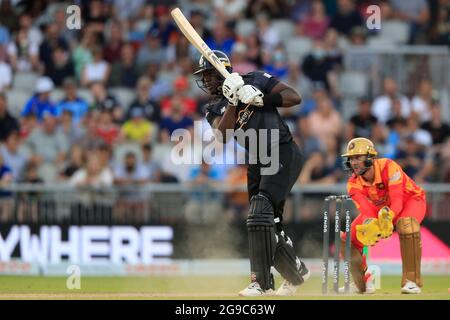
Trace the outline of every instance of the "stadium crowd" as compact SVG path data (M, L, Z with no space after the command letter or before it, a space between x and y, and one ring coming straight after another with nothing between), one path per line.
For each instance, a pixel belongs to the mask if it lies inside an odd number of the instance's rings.
M21 182L31 183L60 182L75 185L109 186L151 182L184 182L199 185L210 183L229 183L245 182L241 165L179 165L170 160L171 135L176 129L185 128L198 135L194 121L202 121L202 126L206 127L203 108L207 97L196 85L194 76L199 56L195 50L178 31L170 16L170 7L179 5L197 31L211 48L221 50L231 57L234 71L244 73L261 68L296 87L303 96L302 106L281 111L298 143L302 146L306 161L298 183L340 183L346 178L339 155L347 141L356 136L368 137L375 142L381 156L395 158L417 182L450 182L450 126L442 120L442 112L449 105L442 105L430 79L419 79L420 83L414 93L407 96L399 90L395 79L388 77L383 78L383 92L374 96L366 95L359 97L357 113L346 119L341 112L346 106L339 87L339 75L344 68L343 51L337 40L345 40L349 45L364 46L378 31L365 29L366 7L372 3L380 6L383 19L400 21L409 27L407 44L450 45L450 2L443 0L334 1L322 0L227 0L155 1L137 0L75 1L82 9L82 30L71 30L66 27L66 7L72 3L57 1L25 1L1 0L0 9L0 186ZM289 61L284 39L272 25L281 18L295 25L294 36L309 39L313 45L309 53L296 62ZM25 105L13 108L16 86L31 86ZM256 30L244 35L236 31L241 19L254 19ZM33 83L21 83L20 76L34 74ZM245 206L246 200L236 195L235 204Z

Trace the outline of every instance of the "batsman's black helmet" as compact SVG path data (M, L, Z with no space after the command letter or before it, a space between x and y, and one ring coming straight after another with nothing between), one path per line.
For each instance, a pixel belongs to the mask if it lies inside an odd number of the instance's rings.
M225 67L230 73L232 72L231 63L227 55L221 51L217 50L212 50L213 52L219 59ZM199 59L199 69L193 73L195 74L199 74L207 70L211 70L211 69L215 70L214 66L203 56Z

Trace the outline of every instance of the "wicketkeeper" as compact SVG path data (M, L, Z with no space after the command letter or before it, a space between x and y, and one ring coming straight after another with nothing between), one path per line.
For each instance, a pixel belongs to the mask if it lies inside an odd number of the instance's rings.
M352 172L347 184L347 191L360 213L352 223L351 232L352 249L351 272L357 291L361 293L373 293L374 289L367 272L367 264L362 252L363 246L373 246L382 239L389 238L395 229L399 235L403 270L402 274L401 293L417 294L421 292L422 283L421 274L421 260L422 246L420 232L420 225L425 215L426 209L426 198L424 190L415 184L413 180L403 172L402 168L393 160L385 158L376 158L377 154L373 143L365 138L355 138L348 143L346 153L342 155L345 167ZM346 248L343 243L342 248Z

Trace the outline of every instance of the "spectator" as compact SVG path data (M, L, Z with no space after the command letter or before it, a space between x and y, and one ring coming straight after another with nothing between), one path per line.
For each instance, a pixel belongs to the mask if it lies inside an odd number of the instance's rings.
M44 74L50 78L54 83L57 87L61 87L64 79L70 77L74 77L75 73L74 66L67 52L61 47L55 47L52 53L52 60L50 64L46 66Z
M118 62L122 54L122 47L124 44L124 40L123 29L120 21L116 20L111 22L106 44L103 49L103 55L107 63L112 64Z
M263 12L269 15L270 13L270 18L286 18L290 15L291 3L285 0L254 0L248 2L246 13L247 18L253 18L259 14L259 13Z
M0 148L0 152L3 158L4 164L11 169L12 173L13 181L17 182L21 180L24 168L29 158L27 154L23 150L19 149L20 143L18 132L12 131L6 138L5 142Z
M361 17L358 11L356 10L354 0L338 0L338 12L333 16L331 20L330 27L336 29L339 33L349 37L351 31L354 27L363 26L363 22Z
M410 106L407 97L399 93L398 92L397 85L394 79L388 77L383 80L384 94L381 96L377 97L374 101L372 105L372 113L381 123L385 123L392 118L393 114L393 105L395 100L399 100L401 108L401 116L405 118L409 117L410 111Z
M419 140L412 135L408 135L397 151L396 159L397 163L401 166L404 172L411 178L415 179L420 170L424 167L426 158L425 146L421 144Z
M450 46L450 9L442 5L438 7L437 11L437 20L433 21L429 35L429 43L436 45L445 45Z
M205 11L201 9L195 9L191 11L190 16L190 22L193 27L197 32L202 39L207 39L212 36L211 32L205 23L205 18L207 18ZM179 40L183 38L182 36Z
M276 77L281 78L287 76L288 72L288 61L285 50L282 46L277 46L277 48L271 53L269 57L270 61L264 66L264 71Z
M212 36L205 40L206 43L211 49L223 51L227 56L231 55L232 48L235 42L235 41L232 35L229 27L225 21L217 20L212 30Z
M266 13L261 13L257 15L256 20L257 27L259 40L261 41L263 50L271 50L275 48L280 42L279 35L275 28L271 26L269 18Z
M310 124L307 117L303 117L298 119L297 124L297 131L298 135L296 136L296 140L301 148L303 155L305 159L309 159L313 153L318 152L324 149L326 147L321 145L321 143L317 137L313 135L311 131Z
M170 141L170 137L175 129L189 129L193 127L193 123L192 119L184 115L183 116L182 103L180 97L174 96L171 102L171 107L170 111L166 117L163 117L160 123L160 127L161 141L164 143Z
M196 113L197 109L197 101L191 97L188 96L189 86L189 82L186 76L179 76L173 81L174 92L172 96L164 98L161 102L161 109L163 116L168 117L171 110L172 103L180 101L181 102L183 115L191 117Z
M153 148L151 144L147 143L143 145L141 149L142 153L142 164L145 166L149 173L149 181L152 182L159 182L161 177L160 174L160 164L153 157Z
M240 164L235 167L230 169L229 173L226 178L225 182L226 186L232 189L230 193L226 194L227 204L228 209L226 213L228 221L231 222L240 221L244 219L248 213L249 203L248 194L244 191L239 191L239 188L245 188L247 181L247 170L245 164Z
M21 117L26 117L32 115L36 117L40 123L43 119L43 114L47 112L52 115L56 116L57 113L55 105L50 100L50 94L54 87L53 81L47 77L40 77L37 81L35 89L35 93L28 101L25 105L23 110L21 113Z
M257 66L252 62L247 59L247 46L242 42L238 42L233 46L231 59L233 62L233 72L236 72L240 74L246 74L253 71L257 70Z
M334 87L336 86L332 84L330 75L333 70L333 61L328 58L323 41L315 41L313 51L307 55L304 59L302 65L302 71L311 81L321 83L329 92L333 86Z
M125 217L129 218L131 216L133 217L132 221L138 221L142 222L145 211L144 205L146 200L146 195L138 190L137 191L138 185L146 184L149 180L149 173L146 167L142 163L138 162L136 155L132 152L128 152L125 156L124 163L116 167L114 174L114 184L120 186L119 198L115 208L115 221L124 221Z
M162 78L160 70L161 70L161 66L157 64L150 64L147 69L146 75L152 82L150 89L150 95L153 99L158 101L162 98L171 94L172 90L172 83L166 78Z
M424 123L421 128L425 130L431 134L432 140L433 145L443 145L450 136L450 126L443 121L441 113L441 108L440 104L436 101L434 101L431 106L430 111L431 115L430 120Z
M121 136L125 139L132 142L137 142L142 144L150 142L155 132L155 125L149 121L145 119L144 114L142 109L135 108L131 113L131 119L125 122L121 129Z
M73 122L73 116L72 112L68 110L64 110L60 116L59 121L60 119L59 124L57 128L57 131L62 133L63 135L67 137L69 145L72 145L76 143L82 139L84 134L83 128L74 125Z
M12 2L11 0L5 0L0 2L0 20L5 27L10 30L13 30L16 26L18 17L13 7Z
M44 40L41 44L39 48L39 58L43 66L43 70L47 73L54 68L55 58L54 50L60 50L59 55L64 57L67 52L69 47L65 39L59 36L58 24L51 22L46 27L46 34ZM61 60L67 60L59 57L58 62L61 63ZM57 86L61 85L59 83Z
M323 98L317 102L317 106L315 110L308 116L308 120L310 129L313 136L317 137L323 146L329 146L333 141L337 140L342 132L343 125L341 116L334 108L330 99L328 98Z
M114 183L117 185L130 185L143 184L148 182L150 178L148 168L144 165L138 161L136 154L132 152L127 152L124 158L124 163L115 167L114 174Z
M166 62L167 58L167 54L166 49L162 46L162 42L161 35L157 29L151 31L147 34L145 43L143 45L139 50L136 58L137 60L136 62L140 69L145 68L150 64L157 64L162 65Z
M85 161L85 159L86 155L85 155L83 147L77 144L73 144L69 152L69 158L64 168L60 173L60 180L65 181L66 181L72 177L74 173L81 169L82 168Z
M81 40L77 47L74 48L72 52L72 59L74 63L76 79L81 82L83 71L88 63L91 63L93 59L92 54L92 50L95 45L96 41L95 34L91 28L84 28L82 32Z
M132 42L138 42L140 43L144 41L145 36L149 30L154 21L154 6L151 4L145 4L139 9L138 16L134 19L130 20L130 24L128 36L128 40ZM191 23L192 25L192 20Z
M406 2L399 0L389 0L394 10L394 15L396 19L409 23L410 27L410 31L409 44L413 44L416 43L419 37L424 37L424 33L427 29L430 16L430 12L428 6L427 0L414 0ZM424 42L423 38L420 42Z
M97 136L102 139L105 144L111 145L115 142L119 135L120 131L118 127L112 120L112 114L107 110L101 110L98 121L96 125L95 131Z
M6 138L10 135L11 132L16 131L18 132L20 128L19 129L19 124L16 118L13 117L9 112L7 106L7 98L5 94L1 92L0 93L0 143L4 142Z
M324 4L319 0L314 0L311 5L311 11L306 17L298 26L298 34L303 35L310 38L314 40L323 38L328 27L330 22L326 14Z
M173 41L176 36L178 32L169 13L168 7L164 5L158 5L155 9L156 20L151 27L149 31L152 32L155 30L157 30L161 36L162 45L165 49L169 44L169 43Z
M252 33L247 37L245 39L245 43L247 47L247 60L252 63L256 65L258 69L263 66L261 51L262 53L262 44L257 34L256 33Z
M38 165L47 164L52 164L58 167L63 165L69 148L69 144L67 136L61 131L57 131L57 120L52 114L45 112L42 126L35 129L27 139L26 143L31 150L32 154L32 161Z
M423 79L420 83L418 92L413 98L411 102L411 110L415 115L419 116L420 122L430 121L431 115L431 111L430 111L433 98L433 87L431 81L427 79Z
M0 92L5 91L11 87L12 81L12 70L11 66L7 63L1 60L1 57L0 59ZM1 43L0 46L1 48Z
M186 205L185 212L185 218L187 222L194 223L211 223L221 218L220 214L222 210L220 203L218 199L219 196L217 192L214 192L214 186L219 185L220 181L217 172L208 164L202 161L202 164L192 169L189 176L188 183L192 191L189 195L189 199Z
M213 0L213 6L215 10L216 16L221 19L228 21L238 21L242 17L244 9L246 8L247 2L246 0Z
M84 16L84 20L87 26L95 32L99 34L103 34L104 28L108 18L106 14L107 11L105 7L107 4L102 2L101 0L93 0L89 2L89 6L86 6L86 15Z
M101 47L95 47L92 52L93 60L92 62L86 64L82 74L81 81L82 86L88 86L90 83L100 81L104 83L107 83L110 73L110 65L103 59L103 55Z
M88 108L97 113L105 110L106 111L110 112L112 116L115 123L120 123L123 117L123 109L119 102L114 95L108 93L103 82L97 81L90 84L90 89L93 99L93 104Z
M306 161L299 176L298 183L303 184L311 183L312 184L332 184L337 182L337 181L332 171L327 167L326 162L326 156L322 151L317 151L312 153L310 157Z
M87 102L83 99L77 96L77 89L76 82L74 78L66 78L63 82L63 87L65 92L65 96L56 106L57 110L57 114L60 115L64 112L67 111L71 112L72 116L73 124L75 127L78 126L81 120L86 114L88 110L88 106Z
M135 55L133 47L131 44L123 44L121 48L120 61L114 63L112 67L111 75L109 81L110 86L114 86L117 87L121 86L130 88L134 88L136 84L138 77L139 72L136 64L135 63Z
M2 155L0 153L0 222L5 222L12 218L12 196L11 198L12 193L7 191L2 191L3 188L7 188L13 181L11 169L4 163Z
M300 106L292 108L287 109L295 109L295 113L299 113L301 109L303 109L305 105L305 101L310 100L311 98L313 89L311 81L302 73L300 68L299 68L298 64L294 63L289 63L288 70L288 74L281 79L290 85L302 94L302 105L300 109ZM233 66L234 69L234 63Z
M96 153L92 153L87 155L87 161L86 165L82 168L76 171L69 180L69 184L73 186L80 187L86 186L95 187L109 187L113 185L114 178L112 171L108 167L102 166L100 161Z
M39 49L38 44L34 42L28 37L28 32L24 29L20 29L16 34L14 41L9 43L7 49L8 59L10 62L10 64L14 71L21 71L26 72L33 71L37 71L39 67L39 56L38 58Z
M0 190L3 188L8 187L8 185L10 185L13 180L12 174L12 170L6 165L5 164L2 156L0 153ZM1 199L2 192L0 192L0 197ZM0 210L2 209L0 206Z
M370 139L373 133L374 128L378 125L378 121L376 117L371 113L371 103L369 99L364 97L359 100L358 109L358 113L351 117L349 122L346 126L346 142L356 137L364 137Z
M158 123L160 120L160 107L156 101L152 100L149 96L151 82L149 78L142 76L138 81L136 90L137 92L137 96L136 100L132 102L127 111L125 118L125 120L131 119L131 115L133 110L137 109L142 110L147 120Z

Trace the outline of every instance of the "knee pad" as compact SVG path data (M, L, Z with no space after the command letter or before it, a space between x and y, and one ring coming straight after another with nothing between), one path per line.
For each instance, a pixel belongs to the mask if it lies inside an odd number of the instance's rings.
M270 275L270 269L273 264L274 255L277 241L276 239L274 227L274 209L272 204L268 198L261 194L259 194L252 197L250 201L250 209L247 221L247 227L249 239L250 262L251 266L252 280L256 280L260 285L262 289L266 290L274 287L273 281Z

